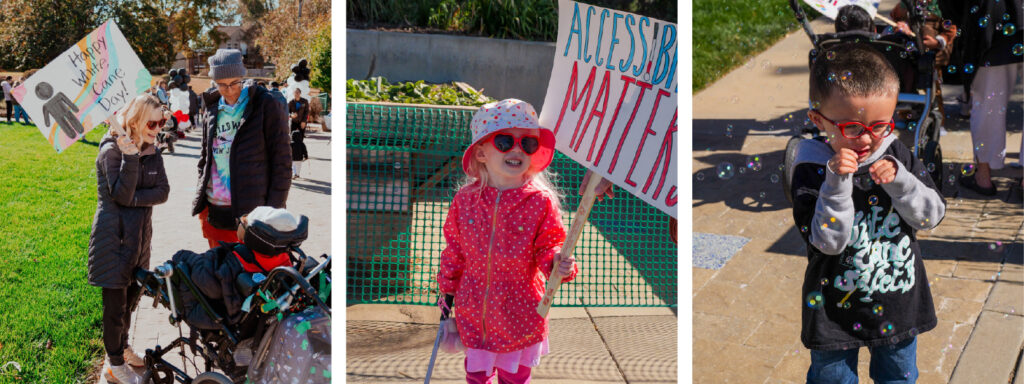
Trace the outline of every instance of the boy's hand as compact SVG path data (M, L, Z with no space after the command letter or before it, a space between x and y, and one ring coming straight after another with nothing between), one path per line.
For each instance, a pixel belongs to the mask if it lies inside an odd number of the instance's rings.
M841 148L828 162L827 166L835 173L841 176L854 173L858 169L858 164L856 152L848 148Z
M560 262L558 266L558 271L560 276L564 277L570 275L573 269L573 265L575 262L574 256L570 255L567 257L562 255Z
M871 165L870 169L869 169L872 180L877 184L887 184L893 181L895 177L898 168L893 160L888 158L884 158Z

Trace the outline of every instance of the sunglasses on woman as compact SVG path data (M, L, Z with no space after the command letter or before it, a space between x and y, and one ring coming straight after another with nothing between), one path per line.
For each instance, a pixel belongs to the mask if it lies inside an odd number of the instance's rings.
M884 138L891 134L894 128L894 120L891 119L889 122L880 122L872 124L869 126L857 121L842 122L838 123L826 117L818 110L814 110L826 121L838 127L843 137L850 139L856 139L867 133L871 136L877 139Z
M146 125L148 129L156 129L156 128L164 126L167 120L166 118L162 118L164 119L148 121Z
M531 155L539 150L539 137L530 135L524 136L518 138L509 134L500 133L492 136L491 142L495 148L502 153L506 153L513 149L517 144L525 154Z

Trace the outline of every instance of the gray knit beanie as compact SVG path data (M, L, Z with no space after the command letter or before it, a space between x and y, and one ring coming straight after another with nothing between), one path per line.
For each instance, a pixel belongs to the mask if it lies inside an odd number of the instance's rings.
M246 69L242 61L242 55L240 51L236 49L218 49L216 53L208 58L209 68L209 75L213 80L217 80L229 78L242 77L246 76Z

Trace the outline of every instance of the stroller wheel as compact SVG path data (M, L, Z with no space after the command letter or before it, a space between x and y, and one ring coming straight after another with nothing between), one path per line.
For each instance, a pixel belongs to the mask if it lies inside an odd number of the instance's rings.
M215 372L205 372L195 377L192 381L192 383L197 384L233 384L233 381L226 376L222 374Z
M792 204L793 200L791 193L791 182L790 167L795 161L796 151L799 144L805 137L800 136L792 136L787 143L784 156L784 165L782 185L784 195L788 202Z
M926 167L932 180L939 192L942 192L943 182L943 175L944 169L942 161L943 161L941 147L938 141L928 141L924 148L924 151L920 153L921 161Z

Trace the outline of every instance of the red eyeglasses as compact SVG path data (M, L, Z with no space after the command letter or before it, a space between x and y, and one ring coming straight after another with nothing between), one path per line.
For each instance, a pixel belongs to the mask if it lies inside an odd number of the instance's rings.
M159 120L155 120L147 122L147 128L152 130L153 129L164 126L167 120L166 118Z
M838 127L841 133L845 138L852 139L856 139L867 133L873 137L879 139L887 137L894 129L894 120L891 119L889 122L880 122L872 124L868 126L860 122L854 121L844 122L838 123L826 117L817 110L812 110L819 114L824 120Z
M518 138L508 134L501 133L491 136L491 142L495 148L502 153L506 153L513 149L517 144L525 154L531 155L539 150L539 136L526 135Z

